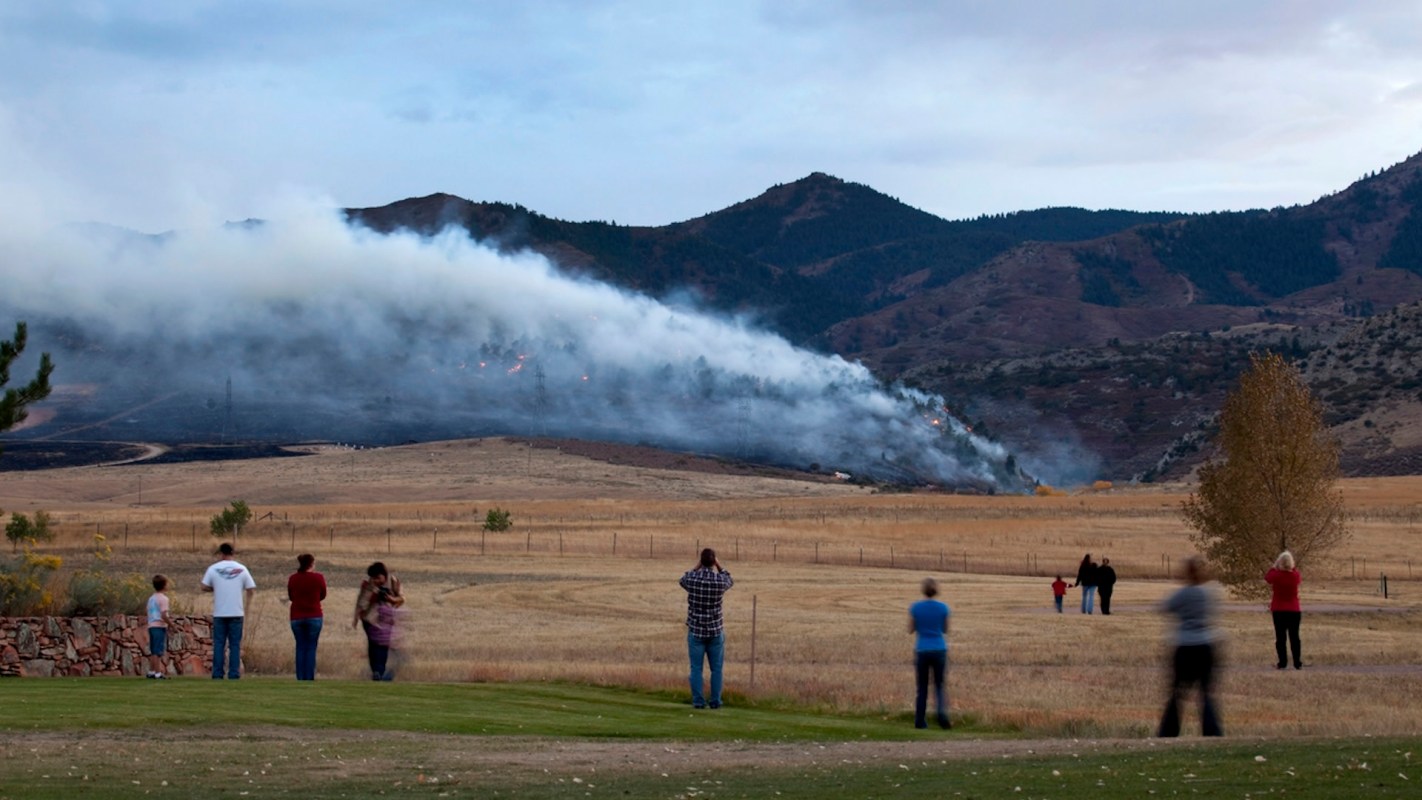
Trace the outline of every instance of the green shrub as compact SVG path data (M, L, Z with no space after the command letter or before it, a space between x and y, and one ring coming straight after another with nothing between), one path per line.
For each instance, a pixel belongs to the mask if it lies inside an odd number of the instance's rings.
M49 586L55 572L63 564L59 556L49 556L36 554L28 549L18 558L0 561L0 616L28 616L43 615L51 612L54 599Z
M66 595L58 604L62 616L102 616L116 614L136 615L144 613L146 599L152 586L138 573L110 574L108 568L112 552L102 535L95 535L94 539L96 547L89 567L75 571L69 578Z

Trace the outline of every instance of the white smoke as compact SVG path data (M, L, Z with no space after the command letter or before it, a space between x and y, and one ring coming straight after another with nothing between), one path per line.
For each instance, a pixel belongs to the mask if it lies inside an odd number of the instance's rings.
M410 234L382 235L348 225L326 206L293 201L264 224L223 226L148 237L95 227L0 229L0 318L29 320L32 348L55 354L57 383L94 385L89 401L72 404L31 435L61 435L66 427L123 414L103 432L105 438L214 439L226 422L226 381L232 382L234 437L274 439L355 439L383 442L505 433L611 439L899 479L997 484L1006 478L1004 449L972 434L944 412L942 398L883 386L861 365L803 350L746 322L673 306L600 283L566 276L537 254L502 255L453 229L430 239Z

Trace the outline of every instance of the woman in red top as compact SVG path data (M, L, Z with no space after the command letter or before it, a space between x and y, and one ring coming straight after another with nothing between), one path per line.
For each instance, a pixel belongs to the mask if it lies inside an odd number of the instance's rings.
M314 680L316 671L316 655L319 637L323 626L323 612L321 604L327 593L326 581L321 573L313 571L314 555L303 554L298 557L298 569L288 579L288 592L291 626L295 641L295 666L297 680Z
M1288 666L1286 642L1292 647L1294 669L1301 669L1300 634L1301 608L1299 598L1301 576L1295 565L1294 558L1290 552L1284 551L1279 556L1271 569L1266 573L1265 580L1272 588L1271 611L1275 633L1275 643L1278 660L1276 668L1282 670Z

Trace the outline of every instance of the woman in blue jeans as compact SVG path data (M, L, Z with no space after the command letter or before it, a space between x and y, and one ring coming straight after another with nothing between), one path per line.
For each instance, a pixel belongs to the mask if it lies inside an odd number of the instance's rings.
M319 638L323 625L323 613L321 602L326 597L327 587L323 574L313 571L314 556L308 553L298 556L298 569L288 579L288 598L290 602L290 622L295 642L295 668L297 680L314 680L316 671L316 655Z
M908 633L916 634L915 655L916 695L915 704L915 728L927 728L926 711L928 688L930 676L934 685L937 723L944 729L951 728L947 707L947 697L945 689L945 675L947 667L947 636L951 611L945 603L934 599L939 592L937 581L931 577L923 579L922 588L924 599L913 604L909 610Z

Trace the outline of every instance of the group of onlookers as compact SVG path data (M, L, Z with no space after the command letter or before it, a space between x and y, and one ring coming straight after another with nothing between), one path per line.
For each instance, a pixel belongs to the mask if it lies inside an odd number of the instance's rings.
M1176 622L1173 637L1170 692L1157 734L1165 738L1180 735L1180 701L1191 687L1198 687L1202 733L1206 736L1223 735L1212 693L1217 662L1219 588L1209 580L1203 559L1196 555L1185 562L1184 584L1160 605ZM724 648L723 596L734 584L712 549L705 548L695 566L683 574L679 583L687 594L687 643L690 668L688 679L693 707L715 709L722 707ZM949 606L937 598L940 586L931 576L921 583L922 599L909 606L908 632L915 635L915 727L926 728L928 687L934 689L936 720L941 728L951 728L945 685L948 657ZM240 651L245 607L257 587L247 567L236 561L233 547L225 542L218 548L219 560L208 568L202 579L202 591L213 593L213 679L240 679ZM357 593L352 625L365 631L371 679L393 680L392 647L397 642L400 610L404 603L400 582L380 561L370 565ZM301 554L287 585L297 680L314 680L327 586L323 576L314 570L314 555ZM1278 670L1287 668L1290 648L1294 669L1301 669L1299 588L1302 578L1289 551L1282 552L1264 576L1272 591L1271 602ZM169 610L166 577L157 574L148 607L151 653L148 678L162 678ZM1093 594L1100 592L1102 613L1108 615L1116 577L1108 557L1098 566L1087 553L1080 564L1074 587L1082 588L1082 613L1093 614ZM1067 585L1059 574L1053 586L1056 609L1060 614ZM704 688L703 665L710 664L709 693Z
M212 679L238 680L241 676L241 648L246 609L257 586L248 568L236 560L234 546L223 542L216 551L220 559L208 567L201 581L201 591L213 594L212 632L213 652L211 669ZM367 652L372 680L391 680L395 677L390 651L399 643L399 615L405 599L398 578L390 574L382 562L371 563L357 593L352 627L362 627L368 640ZM297 569L289 576L287 584L290 624L295 644L295 671L297 680L315 680L317 651L324 620L323 602L328 595L325 577L314 569L315 557L307 552L297 557ZM147 678L166 679L164 662L167 646L167 629L171 619L166 576L155 575L152 582L155 590L147 604L150 651Z
M1094 614L1094 601L1098 592L1100 596L1102 615L1111 614L1110 606L1117 578L1114 568L1110 566L1110 558L1103 558L1099 566L1087 553L1079 566L1075 583L1069 585L1064 581L1061 574L1057 575L1052 587L1056 611L1062 614L1064 597L1068 588L1082 588L1081 614Z

